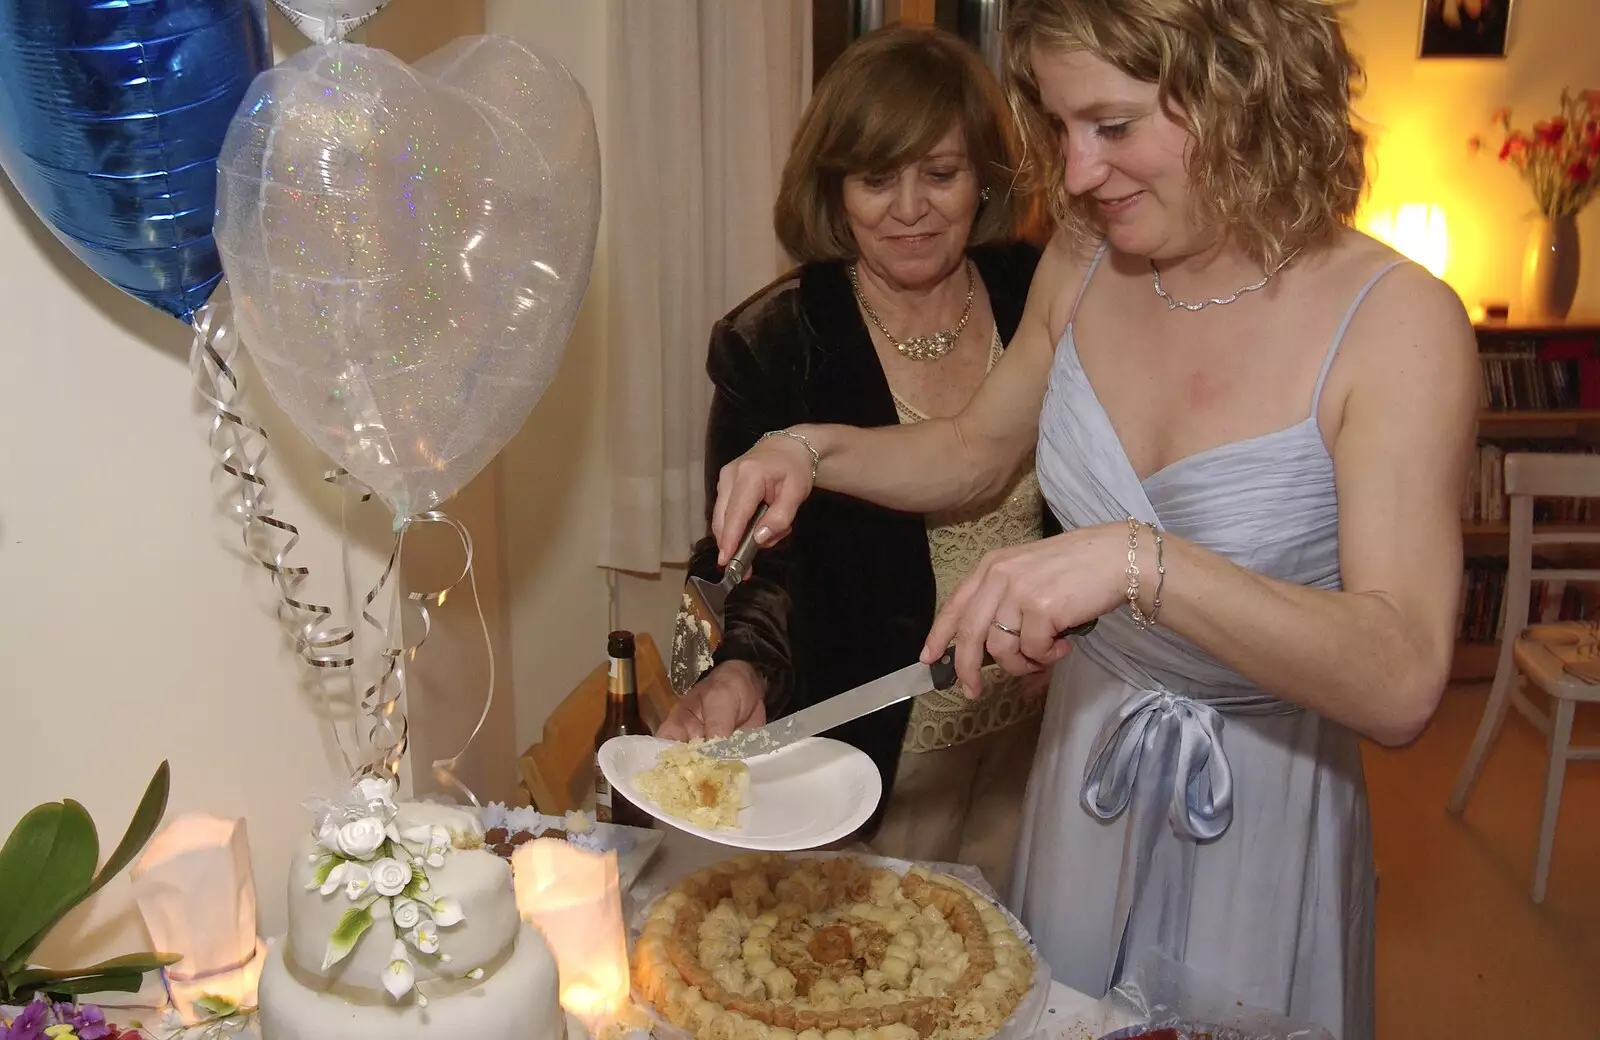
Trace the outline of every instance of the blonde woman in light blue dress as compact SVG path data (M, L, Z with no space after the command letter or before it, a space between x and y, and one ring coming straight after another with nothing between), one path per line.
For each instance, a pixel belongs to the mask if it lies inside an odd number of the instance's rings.
M1361 73L1346 47L1334 4L1311 0L1014 0L1007 19L1007 87L1031 150L1033 182L1047 194L1061 227L1040 263L1019 332L971 404L956 417L883 430L801 425L768 439L724 469L712 527L726 556L760 501L769 504L760 541L775 543L814 487L909 511L934 512L981 500L1032 450L1044 496L1067 533L990 554L947 600L928 637L925 660L954 640L962 682L976 690L984 651L1015 675L1056 667L1023 812L1011 901L1060 981L1098 996L1152 950L1176 959L1244 1002L1321 1026L1342 1040L1373 1037L1373 866L1357 734L1394 746L1411 740L1428 723L1449 675L1462 565L1458 504L1473 438L1479 371L1471 324L1452 290L1350 225L1364 182L1364 141L1349 112ZM1058 632L1098 618L1070 658Z

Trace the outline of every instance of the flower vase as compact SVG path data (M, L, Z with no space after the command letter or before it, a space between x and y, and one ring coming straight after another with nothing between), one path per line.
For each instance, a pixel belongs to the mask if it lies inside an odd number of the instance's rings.
M1524 264L1522 287L1523 302L1529 318L1538 321L1557 321L1565 318L1572 306L1578 285L1580 262L1580 243L1574 215L1564 215L1555 217L1537 217L1530 233Z

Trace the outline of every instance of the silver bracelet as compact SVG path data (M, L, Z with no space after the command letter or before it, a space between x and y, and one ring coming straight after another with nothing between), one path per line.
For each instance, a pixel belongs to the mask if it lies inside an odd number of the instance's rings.
M1156 626L1161 606L1161 593L1164 586L1165 573L1164 558L1164 539L1161 530L1153 524L1139 521L1131 515L1126 518L1129 532L1128 542L1125 596L1135 625L1143 632ZM1141 526L1149 529L1155 541L1157 554L1157 582L1151 611L1147 616L1141 609L1138 603L1140 587L1140 569L1136 561L1138 542L1138 533Z
M777 429L762 434L758 439L758 444L772 437L785 437L796 441L802 445L810 455L812 464L811 475L812 484L815 483L820 467L820 454L805 436L789 429Z

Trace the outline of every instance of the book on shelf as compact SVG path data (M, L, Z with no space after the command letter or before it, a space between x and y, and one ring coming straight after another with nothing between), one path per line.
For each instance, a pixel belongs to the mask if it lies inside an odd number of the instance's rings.
M1555 338L1532 334L1516 334L1480 339L1480 360L1483 376L1480 394L1480 407L1492 411L1556 411L1600 408L1600 367L1593 358L1595 343L1589 338L1571 339Z
M1476 465L1470 468L1463 494L1461 516L1465 524L1506 523L1509 518L1509 506L1504 487L1504 457L1509 452L1594 453L1596 446L1569 440L1517 438L1498 438L1493 441L1483 441L1478 445ZM1595 500L1579 499L1537 499L1534 504L1534 523L1581 523L1600 519L1595 510Z
M1483 557L1466 561L1465 579L1461 588L1458 638L1465 642L1496 642L1502 637L1501 608L1506 582L1506 560ZM1571 583L1560 580L1536 580L1531 583L1528 625L1566 621L1593 620L1600 611L1600 591L1585 583ZM1535 568L1551 566L1550 562L1535 558Z

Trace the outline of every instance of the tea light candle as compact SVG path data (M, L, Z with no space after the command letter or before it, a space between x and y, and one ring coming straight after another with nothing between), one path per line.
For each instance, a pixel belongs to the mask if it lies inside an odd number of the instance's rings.
M591 1035L598 1036L605 1021L618 1015L627 1006L631 987L616 853L598 855L578 850L565 841L542 838L524 844L511 856L519 915L542 932L558 964L561 1005L585 1024Z
M129 872L135 898L156 951L181 955L183 959L165 970L167 986L172 1003L185 1025L195 1025L223 1009L254 1007L264 948L256 933L256 900L245 820L187 813L176 818L155 835Z

